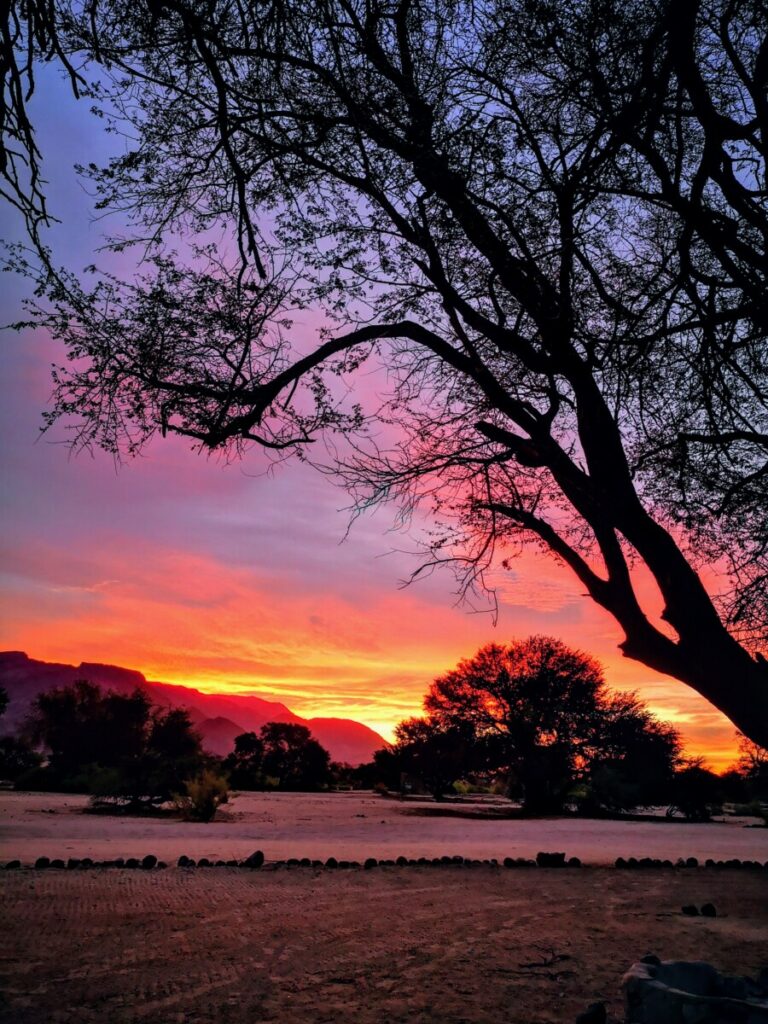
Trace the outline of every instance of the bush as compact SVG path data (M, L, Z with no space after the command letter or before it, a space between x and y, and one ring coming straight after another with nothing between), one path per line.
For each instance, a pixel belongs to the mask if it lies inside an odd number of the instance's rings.
M184 782L185 794L174 794L174 804L182 813L184 819L189 821L208 822L213 819L219 806L228 802L230 790L227 778L210 769L205 769L200 775Z

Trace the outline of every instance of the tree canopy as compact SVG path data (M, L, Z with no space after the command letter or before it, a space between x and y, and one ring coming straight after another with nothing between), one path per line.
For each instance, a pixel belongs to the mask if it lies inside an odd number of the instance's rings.
M656 720L636 696L609 692L599 663L551 637L536 636L506 645L489 644L432 683L424 702L429 723L470 733L487 767L501 772L522 789L525 809L529 811L559 811L578 779L592 785L596 804L613 803L616 810L622 806L617 793L623 788L624 807L653 802L665 782L669 784L680 755L680 739L675 729ZM611 782L615 795L604 801Z
M236 737L234 750L223 762L233 786L244 789L260 789L277 787L286 790L313 790L323 788L330 780L330 754L311 734L308 727L295 723L270 722L261 727L260 733L246 732Z
M488 0L293 0L124 3L120 0L20 4L5 16L4 49L16 41L25 59L3 65L3 128L19 156L4 165L5 179L28 160L33 208L39 185L20 83L37 57L58 59L125 137L127 149L104 168L85 168L101 206L129 217L147 256L136 280L79 280L43 255L39 272L18 252L13 265L38 277L43 300L36 317L67 345L71 363L56 372L53 418L75 416L75 442L135 452L155 433L176 432L206 447L239 453L255 443L279 456L293 452L329 467L363 504L387 498L408 511L425 504L441 525L427 561L455 560L467 585L524 543L538 543L569 566L586 592L620 623L624 654L696 688L757 742L768 743L768 668L760 652L768 639L768 359L768 193L766 189L768 44L761 0ZM633 565L645 567L663 599L661 620L636 588ZM380 393L350 386L363 363L387 371ZM293 322L308 309L323 323L316 336ZM210 247L211 229L228 229L232 252ZM699 576L702 564L721 575L712 595ZM174 233L182 231L188 260L172 251Z
M199 735L193 730L188 712L183 709L154 707L148 696L138 688L131 695L103 690L88 681L80 680L71 685L56 688L40 693L33 703L27 726L30 737L48 753L48 764L29 780L37 788L86 790L98 797L114 799L130 804L161 803L182 790L186 780L200 773L205 763Z

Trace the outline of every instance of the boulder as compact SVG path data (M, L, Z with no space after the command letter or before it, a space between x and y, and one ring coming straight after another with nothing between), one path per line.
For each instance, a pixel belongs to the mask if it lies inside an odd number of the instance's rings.
M265 859L264 854L261 850L256 850L243 861L243 866L253 869L258 869L262 867Z
M142 859L141 864L142 869L150 870L156 866L158 862L158 858L155 855L149 854Z
M768 987L762 977L756 982L749 978L720 975L712 965L703 962L664 961L657 963L635 962L622 980L626 1019L634 1024L738 1024L768 1024Z
M565 866L566 862L566 854L563 852L546 852L540 851L536 856L536 862L537 866L547 868L560 868Z

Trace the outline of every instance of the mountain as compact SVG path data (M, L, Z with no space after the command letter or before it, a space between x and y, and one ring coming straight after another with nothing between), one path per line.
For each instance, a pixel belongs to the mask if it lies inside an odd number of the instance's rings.
M325 718L302 719L282 703L265 699L255 694L208 694L190 687L146 679L142 673L117 666L83 662L78 666L40 661L29 658L23 651L0 652L0 684L9 694L9 704L5 715L0 720L0 732L14 732L19 729L34 699L40 692L84 678L102 688L128 694L137 688L145 691L154 703L171 707L183 707L189 711L191 719L203 738L203 746L212 753L224 756L233 748L235 736L247 731L257 731L268 722L289 722L306 725L317 740L330 752L332 759L356 765L370 760L374 751L385 744L380 735L363 724L347 719Z

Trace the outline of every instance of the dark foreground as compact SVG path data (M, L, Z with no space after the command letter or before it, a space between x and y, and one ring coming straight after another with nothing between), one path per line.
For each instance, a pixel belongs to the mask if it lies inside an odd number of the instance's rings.
M590 868L555 871L507 871L489 868L419 868L321 872L305 869L253 872L240 869L173 869L158 871L4 872L0 880L2 1023L27 1024L62 1022L229 1024L324 1022L343 1024L443 1024L536 1024L569 1022L593 1000L607 1001L610 1021L622 1021L619 983L626 966L649 951L667 959L707 959L726 972L754 973L765 964L768 932L768 872L689 870L639 873ZM680 915L681 904L714 902L719 915L713 919Z

